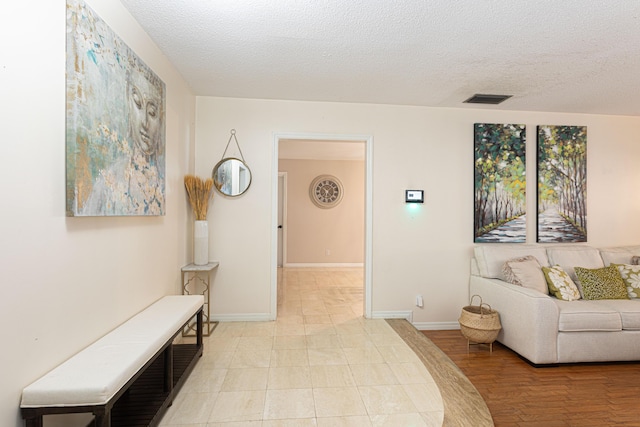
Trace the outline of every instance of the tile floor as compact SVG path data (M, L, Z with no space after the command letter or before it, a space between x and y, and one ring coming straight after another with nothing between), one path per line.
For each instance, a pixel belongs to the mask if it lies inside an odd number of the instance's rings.
M220 323L211 336L205 339L204 354L160 424L164 426L196 427L357 426L442 426L444 412L441 395L430 374L414 353L383 319L363 319L363 271L358 268L309 269L285 268L278 272L278 319L274 322L236 322Z

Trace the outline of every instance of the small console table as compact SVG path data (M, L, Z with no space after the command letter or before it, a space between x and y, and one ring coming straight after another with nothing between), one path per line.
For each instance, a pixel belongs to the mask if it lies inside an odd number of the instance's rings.
M203 336L209 336L217 324L217 322L212 322L210 318L210 298L211 272L219 267L219 262L213 261L205 265L198 265L191 263L181 268L182 288L183 295L193 295L200 294L204 296L203 319ZM188 324L183 332L183 336L195 336L196 328L196 324Z

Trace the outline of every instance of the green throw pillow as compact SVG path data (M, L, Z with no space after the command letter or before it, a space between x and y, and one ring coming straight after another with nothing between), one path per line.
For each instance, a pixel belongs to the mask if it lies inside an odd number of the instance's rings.
M571 301L580 299L580 294L576 285L567 273L558 265L550 267L542 267L543 272L550 292L552 294L557 298L562 300Z
M595 269L589 269L581 267L575 267L575 273L582 286L583 296L585 300L615 299L629 299L625 283L620 274L617 267L611 265L607 267Z
M620 274L626 285L627 291L629 298L640 298L640 265L618 264L610 264L617 268Z

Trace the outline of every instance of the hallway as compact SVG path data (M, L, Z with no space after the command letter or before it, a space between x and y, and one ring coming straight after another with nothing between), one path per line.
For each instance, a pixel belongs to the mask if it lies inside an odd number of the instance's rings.
M287 268L279 270L278 317L276 322L228 322L219 324L210 338L205 338L204 355L160 425L185 427L368 426L442 426L444 409L440 393L431 376L415 354L383 319L363 319L363 270L359 268Z
M363 315L364 308L363 297L364 281L362 268L281 268L278 272L278 321L287 323L301 320L304 325L321 324L340 324L345 321L360 319Z

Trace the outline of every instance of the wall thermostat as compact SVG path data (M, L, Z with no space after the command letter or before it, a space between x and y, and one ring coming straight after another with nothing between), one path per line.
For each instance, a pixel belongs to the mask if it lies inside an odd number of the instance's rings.
M406 203L424 203L424 197L423 190L406 190L405 195L405 199Z

